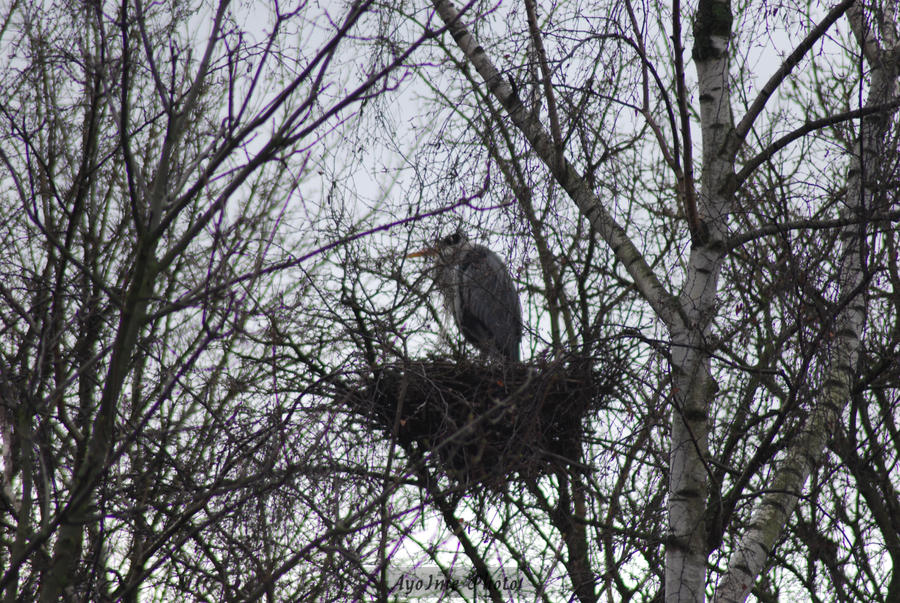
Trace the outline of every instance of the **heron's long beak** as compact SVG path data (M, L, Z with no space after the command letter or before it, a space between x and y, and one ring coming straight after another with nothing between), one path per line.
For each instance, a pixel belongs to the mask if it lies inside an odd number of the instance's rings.
M413 258L420 257L433 256L438 254L438 250L433 248L426 248L407 255L406 258Z

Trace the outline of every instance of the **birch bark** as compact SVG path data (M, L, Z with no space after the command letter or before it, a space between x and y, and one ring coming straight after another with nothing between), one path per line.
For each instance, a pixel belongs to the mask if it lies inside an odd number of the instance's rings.
M724 192L729 179L734 174L733 153L726 144L733 125L728 86L729 66L728 50L732 20L730 2L726 0L703 0L698 5L694 29L695 44L692 55L697 69L700 106L702 153L700 188L697 194L699 227L694 236L683 289L679 298L681 309L687 320L684 327L671 330L672 341L673 401L669 483L665 597L667 602L703 601L705 596L707 544L703 518L707 496L708 420L710 404L717 388L710 372L710 358L706 343L714 314L730 201Z
M857 367L860 339L866 316L865 300L862 291L868 276L865 220L841 229L838 268L838 292L835 306L841 308L836 317L827 363L827 371L818 400L802 432L785 456L764 495L757 504L748 529L731 554L726 572L716 589L715 601L719 603L741 602L745 600L796 505L806 482L814 468L821 462L828 439L838 428L844 408L849 401L851 382ZM886 104L896 98L900 47L891 32L895 32L896 24L892 11L882 13L881 30L886 33L884 45L879 43L867 28L859 3L848 10L851 27L872 70L866 108ZM874 113L860 121L858 145L849 151L850 159L847 180L845 209L841 218L863 218L870 212L875 163L880 157L879 147L892 121L887 113Z
M667 552L667 601L694 601L704 599L706 551L703 517L706 494L707 417L710 398L716 388L709 371L709 356L704 343L713 314L729 203L722 191L733 172L733 161L724 142L733 128L727 89L728 64L727 51L731 21L729 2L712 1L702 2L695 35L699 37L695 55L700 75L701 107L704 161L699 208L702 231L691 252L684 289L677 299L665 290L632 242L532 114L527 111L463 23L459 12L447 1L437 1L433 5L468 60L481 75L489 92L503 104L512 120L599 235L610 246L646 300L669 328L672 338L672 363L674 375L669 509L670 523Z
M713 321L735 185L735 158L750 128L773 92L816 42L852 4L852 0L841 2L812 30L767 84L737 129L732 115L729 84L729 48L733 18L730 0L700 0L695 11L693 59L697 71L702 155L699 191L683 191L697 200L696 221L691 224L692 243L681 293L676 297L665 289L631 240L532 112L528 111L463 23L461 15L448 0L434 0L434 7L468 61L483 78L487 91L500 102L513 122L598 234L608 244L634 281L638 290L670 331L672 377L672 407L665 593L666 602L699 601L706 599L706 565L710 546L704 521L707 499L709 409L718 389L711 371L708 341ZM743 600L787 518L808 475L821 456L827 434L836 424L847 397L866 308L858 291L865 281L864 236L855 225L842 231L840 296L847 301L838 317L828 378L822 387L822 403L810 419L806 431L783 462L768 495L761 500L751 528L732 557L730 569L717 594L722 601ZM881 49L863 32L861 12L857 5L851 11L851 20L874 71L867 107L890 104L896 94L897 48ZM848 178L847 214L857 214L866 209L866 157L874 156L877 140L884 134L888 121L881 112L865 120L860 146L852 160Z

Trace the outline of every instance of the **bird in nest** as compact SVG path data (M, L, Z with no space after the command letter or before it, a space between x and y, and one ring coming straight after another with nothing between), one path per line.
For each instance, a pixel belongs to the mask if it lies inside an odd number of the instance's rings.
M510 361L519 361L520 355L519 349L522 332L522 312L518 294L506 265L494 252L482 245L471 243L463 232L457 232L439 239L430 246L406 256L410 258L421 257L433 258L432 274L435 286L443 296L445 306L465 339L487 355L501 358Z

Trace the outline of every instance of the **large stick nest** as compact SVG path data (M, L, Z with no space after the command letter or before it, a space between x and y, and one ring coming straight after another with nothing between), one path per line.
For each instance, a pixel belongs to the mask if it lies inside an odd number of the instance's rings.
M495 490L503 490L512 479L531 479L559 471L580 470L579 456L585 416L603 406L615 387L609 370L602 375L594 369L592 359L570 359L538 362L532 364L511 364L433 359L382 366L367 379L362 388L344 399L354 412L365 417L371 425L399 443L411 458L426 462L462 485L481 484Z

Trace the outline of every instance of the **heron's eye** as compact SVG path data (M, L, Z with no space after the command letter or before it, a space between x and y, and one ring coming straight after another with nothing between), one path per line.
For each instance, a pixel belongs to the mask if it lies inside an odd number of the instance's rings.
M460 233L457 232L447 236L441 241L444 245L449 246L457 245L461 242L462 238Z

